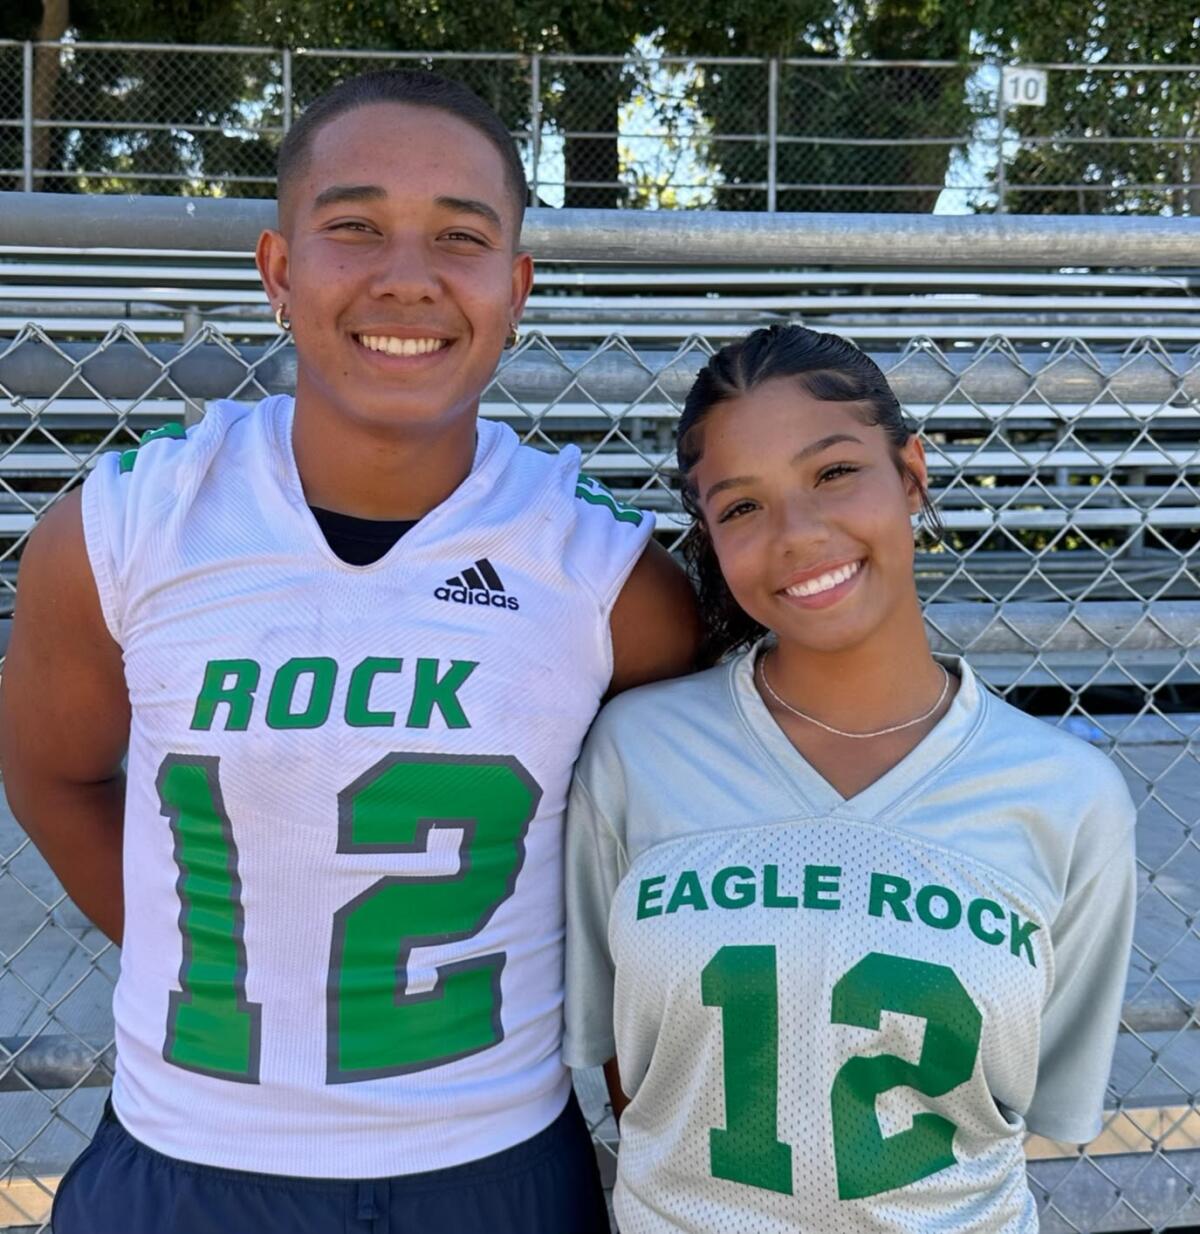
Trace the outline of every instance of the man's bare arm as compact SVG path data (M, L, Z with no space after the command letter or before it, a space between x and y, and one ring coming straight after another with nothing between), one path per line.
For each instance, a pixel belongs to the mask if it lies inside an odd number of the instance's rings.
M78 907L108 936L119 944L123 927L122 851L124 780L121 763L128 742L129 704L121 653L105 625L84 541L80 492L76 489L45 515L29 540L20 567L15 618L0 687L0 763L10 807Z
M651 540L626 581L610 616L614 666L608 697L640 684L693 672L700 640L700 624L694 591L685 574L666 550Z

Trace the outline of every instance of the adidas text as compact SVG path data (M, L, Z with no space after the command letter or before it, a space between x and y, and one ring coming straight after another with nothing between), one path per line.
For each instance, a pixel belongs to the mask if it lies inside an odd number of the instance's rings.
M459 604L476 605L513 610L520 609L516 598L508 594L498 572L486 557L477 560L458 575L445 579L445 584L435 589L434 598Z
M484 590L471 590L464 587L439 586L434 592L435 598L459 604L506 608L515 611L519 609L519 602L515 596Z

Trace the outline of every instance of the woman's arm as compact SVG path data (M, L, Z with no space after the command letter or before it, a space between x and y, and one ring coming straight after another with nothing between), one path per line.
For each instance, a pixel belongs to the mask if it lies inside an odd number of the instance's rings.
M1104 1095L1111 1068L1126 981L1137 895L1134 831L1135 809L1119 773L1112 768L1097 777L1099 805L1082 830L1080 867L1067 887L1067 895L1051 928L1055 965L1054 987L1043 1011L1036 1092L1025 1117L1029 1130L1063 1142L1085 1143L1100 1130ZM1106 839L1108 852L1099 846Z

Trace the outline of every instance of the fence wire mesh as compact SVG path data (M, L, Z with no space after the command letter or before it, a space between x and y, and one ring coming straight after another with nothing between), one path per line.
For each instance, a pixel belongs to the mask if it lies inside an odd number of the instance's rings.
M1174 71L1147 76L1131 68L1082 66L1055 70L1052 80L1053 98L1047 107L1022 107L1006 112L1005 150L1008 206L1016 212L1031 207L1048 213L1195 213L1200 207L1200 142L1190 119L1200 84L1200 69L1181 65Z
M508 125L525 157L534 201L549 205L910 212L942 209L979 212L1195 214L1200 206L1200 140L1195 133L1194 106L1200 65L1050 66L1044 101L1002 98L1000 65L982 60L885 62L826 59L682 58L653 54L653 43L626 57L218 48L113 44L0 42L0 188L269 196L278 144L295 115L338 80L375 67L427 67L463 81L489 102Z
M1109 349L1070 339L1036 350L994 337L965 352L919 338L878 357L926 439L935 499L947 526L946 541L919 553L918 576L935 645L966 654L992 689L1107 750L1123 769L1139 805L1140 902L1133 965L1102 1136L1085 1148L1030 1140L1030 1172L1046 1232L1157 1229L1200 1223L1200 1037L1196 1006L1200 990L1200 577L1200 349L1170 351L1150 338ZM258 343L203 324L185 342L164 342L124 322L94 341L64 341L62 334L33 324L0 343L0 602L9 612L16 600L15 564L36 517L83 476L101 452L134 445L143 431L171 420L193 422L214 397L252 400L289 387L295 375L290 342ZM10 817L0 818L0 1226L45 1229L53 1186L95 1126L113 1063L110 1001L118 954L77 912ZM657 349L615 333L587 346L533 333L507 356L484 400L484 414L506 420L531 444L552 451L577 442L590 471L620 497L657 512L664 543L676 545L685 527L672 468L671 435L682 397L697 370L722 340L696 335ZM612 1153L612 1128L593 1076L582 1083L601 1151Z
M0 43L0 125L10 128L18 133L23 123L24 107L24 47L20 44L10 43L6 44ZM13 158L10 143L5 145L5 156L0 166L0 176L11 177L19 174L21 169L20 148L19 143L14 147L17 157Z

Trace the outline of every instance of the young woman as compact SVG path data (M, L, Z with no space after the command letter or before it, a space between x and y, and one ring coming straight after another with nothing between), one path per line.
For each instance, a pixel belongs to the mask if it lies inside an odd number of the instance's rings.
M963 661L930 655L914 583L912 518L930 510L922 448L877 366L844 340L795 327L771 327L721 350L698 377L681 416L677 445L687 504L695 519L690 545L712 652L738 653L704 674L633 691L601 712L578 765L568 818L567 1062L579 1067L608 1061L615 1105L624 1108L616 1206L622 1234L659 1232L1035 1231L1038 1223L1021 1152L1026 1128L1063 1141L1087 1141L1097 1132L1116 1032L1134 911L1133 804L1116 767L1087 745L989 695Z

